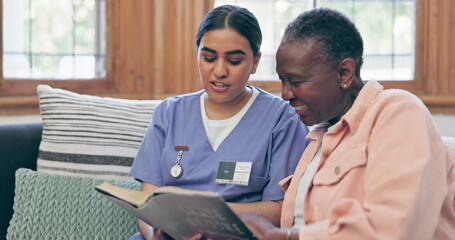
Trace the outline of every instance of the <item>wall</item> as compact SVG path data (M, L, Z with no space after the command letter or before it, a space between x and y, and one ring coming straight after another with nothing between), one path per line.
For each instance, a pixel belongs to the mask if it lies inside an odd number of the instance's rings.
M433 117L436 124L441 134L441 135L446 136L455 137L455 115L437 114L433 114Z

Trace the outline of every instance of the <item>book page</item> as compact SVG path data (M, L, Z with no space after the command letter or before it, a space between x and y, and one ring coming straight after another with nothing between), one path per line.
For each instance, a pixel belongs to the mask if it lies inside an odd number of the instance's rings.
M119 187L108 182L104 182L104 183L100 185L95 187L95 189L104 193L123 200L126 201L135 206L138 207L144 204L147 200L149 198L153 195L158 195L162 193L173 192L182 194L216 196L220 195L214 192L204 191L190 190L172 186L159 187L156 190L149 194L145 192L139 190L135 190Z

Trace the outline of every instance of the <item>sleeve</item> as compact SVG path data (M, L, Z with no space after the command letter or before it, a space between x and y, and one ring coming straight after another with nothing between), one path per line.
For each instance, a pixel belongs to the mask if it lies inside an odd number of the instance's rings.
M305 136L309 133L308 127L301 122L298 115L291 111L290 112L290 117L288 118L272 132L272 136L269 141L268 154L270 158L269 182L268 182L263 191L262 201L282 200L284 197L284 192L279 183L280 181L293 173L299 161L302 154L309 143Z
M161 156L164 148L166 132L168 121L164 110L167 102L162 102L155 110L152 117L152 120L146 132L132 166L129 174L139 181L151 183L158 186L162 186L161 163Z
M309 225L300 229L299 239L433 239L440 218L442 206L448 194L448 183L447 178L449 171L447 161L447 152L444 146L428 111L423 104L415 96L396 99L380 106L380 111L372 125L367 150L367 161L364 185L364 198L361 200L345 198L332 204L328 220Z

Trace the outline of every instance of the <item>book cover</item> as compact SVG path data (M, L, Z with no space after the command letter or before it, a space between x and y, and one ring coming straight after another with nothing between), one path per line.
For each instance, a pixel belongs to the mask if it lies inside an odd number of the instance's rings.
M106 182L94 188L95 190L124 209L155 228L160 228L174 239L183 239L191 237L198 233L202 233L204 237L223 240L224 239L255 239L253 235L246 226L230 208L219 194L212 192L198 191L188 190L176 187L162 187L149 194L140 191L122 188Z

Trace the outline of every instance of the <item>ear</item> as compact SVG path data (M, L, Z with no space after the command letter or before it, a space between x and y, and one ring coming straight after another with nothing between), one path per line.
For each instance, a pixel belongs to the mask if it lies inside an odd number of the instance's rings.
M261 58L262 54L263 53L259 52L258 53L256 57L254 57L252 70L251 73L252 74L254 74L255 73Z
M356 65L355 61L351 58L346 58L339 63L338 68L338 74L340 78L340 85L342 89L344 89L349 88L354 80L355 74L355 69Z

